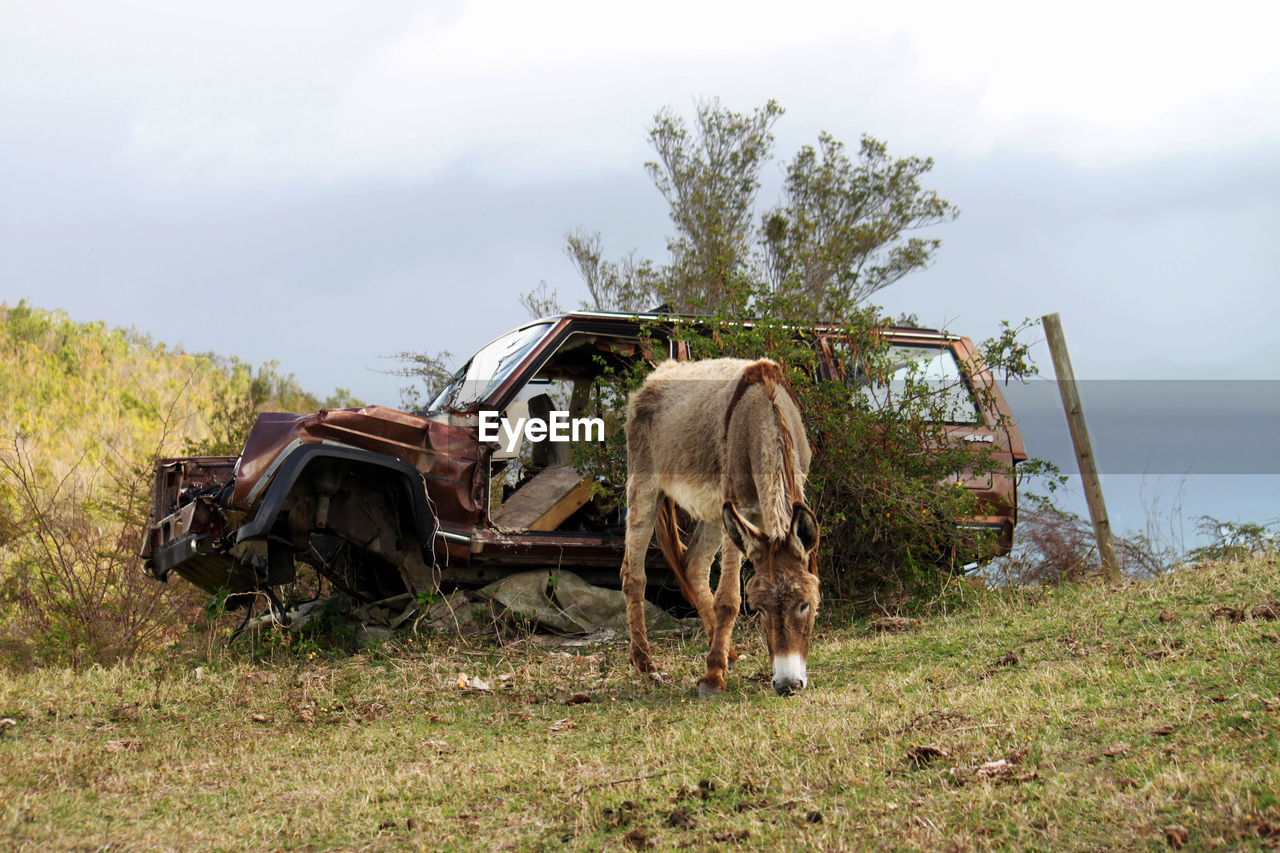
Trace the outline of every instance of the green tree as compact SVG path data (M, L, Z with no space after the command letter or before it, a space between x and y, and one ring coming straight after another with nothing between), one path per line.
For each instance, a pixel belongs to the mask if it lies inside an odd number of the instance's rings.
M656 275L652 262L645 260L637 261L634 251L617 263L603 260L601 232L589 232L579 229L566 235L565 253L574 265L587 289L589 298L580 304L586 310L638 312L653 306L653 298L657 285ZM543 315L554 312L544 311Z
M697 102L693 130L668 107L656 114L648 139L659 158L646 164L646 171L668 203L675 232L666 242L672 259L657 285L663 300L679 311L706 311L721 308L746 310L752 289L750 280L755 240L755 210L762 166L772 157L774 139L771 128L784 111L774 100L748 114L733 112L714 99Z
M384 372L390 375L400 376L409 379L409 384L399 387L401 407L407 411L418 411L425 408L454 375L453 354L447 350L439 350L434 354L403 351L391 357L400 362L400 367Z
M956 218L957 208L920 184L933 165L932 158L890 156L886 143L864 135L855 158L830 133L820 133L817 146L803 146L788 164L781 199L764 213L758 213L762 168L774 157L773 127L785 111L775 100L746 113L729 110L717 99L697 101L692 123L666 107L657 113L647 135L657 158L644 167L667 202L674 230L667 242L669 257L666 265L630 255L618 263L603 259L601 234L580 229L566 235L566 251L588 292L584 309L638 311L663 303L676 312L772 315L793 320L844 319L871 295L931 263L941 243L937 238L914 236L912 232ZM534 316L559 311L558 296L543 283L520 300Z
M864 135L857 160L850 160L842 143L823 132L817 147L805 146L797 153L787 171L782 204L765 215L760 235L766 275L772 297L810 319L840 318L877 291L930 264L941 243L937 238L907 237L907 232L954 219L958 212L953 205L920 186L920 177L932 169L932 158L890 158L885 143Z

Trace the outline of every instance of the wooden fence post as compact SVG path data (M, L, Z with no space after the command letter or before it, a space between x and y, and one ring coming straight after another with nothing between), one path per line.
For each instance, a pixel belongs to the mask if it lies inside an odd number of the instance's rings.
M1063 332L1059 314L1046 314L1042 319L1068 424L1101 559L1106 581L1113 585L1118 584L1121 578L1111 530L1079 395Z

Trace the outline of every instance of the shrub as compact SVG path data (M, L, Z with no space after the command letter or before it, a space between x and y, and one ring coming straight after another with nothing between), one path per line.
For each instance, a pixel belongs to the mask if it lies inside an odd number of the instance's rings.
M1221 560L1241 560L1258 553L1274 553L1280 546L1280 533L1271 529L1276 523L1233 522L1206 515L1198 518L1197 529L1214 539L1210 544L1192 549L1187 555L1189 560L1196 561Z
M48 471L38 469L21 441L15 441L0 454L12 528L20 532L5 545L5 571L0 593L6 613L3 642L10 664L59 663L75 667L124 659L176 636L198 611L199 601L195 591L184 585L160 585L144 576L137 552L143 496L149 493L144 474L104 466L87 473L78 463L62 478L53 478ZM113 481L100 489L99 477ZM113 494L117 499L104 501L102 494Z
M806 497L823 525L820 556L826 597L864 600L921 592L966 563L990 553L992 544L986 533L958 527L954 521L976 514L975 500L968 490L953 486L957 470L981 471L994 464L986 448L957 447L946 441L943 412L948 389L921 381L898 386L891 406L878 407L844 383L821 376L814 339L791 326L760 320L747 326L729 319L698 320L699 329L674 333L689 343L691 358L769 357L780 363L801 404L814 453ZM890 368L884 356L888 346L876 329L881 324L870 310L833 329L831 337L857 356L861 382L884 381ZM602 445L575 448L575 464L585 473L621 488L626 472L625 435L619 430ZM642 364L611 376L599 398L602 409L619 417L628 394L642 382L649 366Z

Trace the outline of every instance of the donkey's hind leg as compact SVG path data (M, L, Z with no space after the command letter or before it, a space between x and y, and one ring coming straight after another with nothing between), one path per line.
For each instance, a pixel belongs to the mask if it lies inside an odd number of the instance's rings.
M654 532L654 524L661 497L655 481L651 478L633 475L629 478L627 492L628 506L624 557L620 570L621 586L625 597L630 638L630 660L637 670L644 673L656 673L649 654L645 621L644 600L647 581L645 563L648 548Z

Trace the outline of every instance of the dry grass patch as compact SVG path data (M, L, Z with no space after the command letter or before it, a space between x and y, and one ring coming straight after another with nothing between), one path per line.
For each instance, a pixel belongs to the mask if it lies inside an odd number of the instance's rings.
M1280 682L1274 621L1214 619L1213 610L1277 598L1280 566L1259 561L1211 566L1112 592L1093 586L964 594L906 633L885 633L835 616L821 626L810 665L814 689L786 700L767 689L768 663L756 637L740 635L746 654L719 701L695 699L703 640L659 639L654 648L668 682L654 685L629 671L624 643L574 650L426 638L338 658L279 655L266 663L229 653L198 659L183 657L82 671L41 670L0 680L0 717L15 720L0 736L0 847L21 849L583 849L952 849L1235 848L1280 844Z

